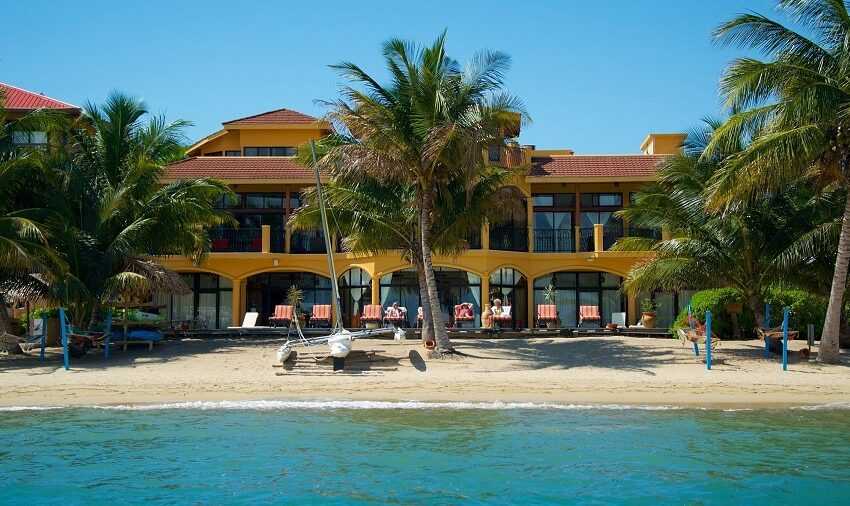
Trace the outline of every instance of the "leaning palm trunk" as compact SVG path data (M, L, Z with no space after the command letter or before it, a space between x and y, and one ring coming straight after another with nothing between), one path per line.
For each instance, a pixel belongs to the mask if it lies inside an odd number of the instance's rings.
M421 207L420 216L422 240L422 257L425 279L425 283L428 295L427 299L430 306L430 313L434 330L434 335L438 351L447 352L453 349L440 310L436 279L433 266L430 244L431 240L431 209L432 203L428 197L423 196L421 200ZM426 320L429 313L425 313L425 308L423 304L423 311Z
M431 314L431 307L429 294L427 288L427 282L423 263L417 255L415 262L419 280L419 288L421 305L423 312L423 318L421 332L421 337L423 342L430 340L434 341L434 331L429 318L425 318L425 315Z
M18 343L17 337L9 332L11 329L11 320L9 317L4 298L0 294L0 351L6 351L12 353L18 354L23 352Z
M848 272L848 262L850 262L850 196L848 196L845 206L836 258L833 280L817 358L818 363L836 363L839 353L839 340L841 315Z

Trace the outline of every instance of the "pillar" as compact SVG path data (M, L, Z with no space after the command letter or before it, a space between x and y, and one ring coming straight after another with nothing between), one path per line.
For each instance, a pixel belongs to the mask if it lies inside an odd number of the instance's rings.
M270 225L261 225L262 237L262 244L261 253L270 253L271 229Z
M528 252L534 252L534 231L533 208L533 197L526 197L527 222L528 234Z
M637 298L635 293L627 293L627 320L626 322L627 326L633 324L637 321Z
M481 289L482 293L481 300L481 306L480 310L483 311L484 305L490 302L489 297L490 288L489 285L489 274L485 273L484 274L481 279Z
M574 226L574 233L575 251L580 253L581 249L581 240L580 233L581 235L581 230L580 226Z
M246 294L247 280L241 279L232 279L232 306L231 310L232 318L231 326L240 326L244 313Z
M380 298L379 277L376 275L371 277L371 304L380 304ZM410 308L407 309L410 311Z
M291 253L291 226L287 225L285 228L285 239L284 237L285 243L285 250L284 248L285 253Z
M482 226L481 233L481 242L482 250L489 250L489 244L490 240L489 231L489 220L485 219Z
M537 309L534 303L534 279L527 279L528 284L527 295L527 313L526 328L534 328L536 320L536 313Z
M604 251L604 241L603 243L604 235L604 224L593 224L594 242L594 252L600 252Z

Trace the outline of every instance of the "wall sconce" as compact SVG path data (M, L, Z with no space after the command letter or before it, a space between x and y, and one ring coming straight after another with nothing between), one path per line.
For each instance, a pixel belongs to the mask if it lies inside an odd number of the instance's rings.
M273 259L273 266L275 266L275 267L279 265L279 260L277 259Z

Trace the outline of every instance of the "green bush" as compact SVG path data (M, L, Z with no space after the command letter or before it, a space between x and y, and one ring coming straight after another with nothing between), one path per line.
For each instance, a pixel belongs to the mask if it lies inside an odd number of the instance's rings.
M695 293L691 299L692 312L700 322L705 322L705 314L709 309L712 313L712 331L722 338L731 338L733 334L732 319L725 309L729 303L742 303L743 313L737 316L742 338L755 338L756 320L742 294L733 288L703 290ZM789 328L801 331L801 338L805 337L808 323L816 324L816 333L824 321L828 301L825 297L800 290L770 290L764 300L771 305L771 327L781 327L784 307L790 308ZM678 316L672 328L687 326L687 309L685 308Z
M755 322L752 313L744 302L744 297L740 292L732 288L715 289L703 290L695 293L690 300L692 310L696 318L701 322L705 322L706 312L710 310L712 315L712 332L721 338L730 339L733 335L733 325L731 316L726 311L727 305L733 303L741 303L743 307L743 313L737 316L742 338L752 338L754 334ZM687 308L683 308L673 324L672 333L675 328L687 326Z
M23 314L20 318L20 323L22 327L27 328L30 318L40 319L44 317L51 318L59 318L59 308L50 308L40 307L31 310L29 314Z

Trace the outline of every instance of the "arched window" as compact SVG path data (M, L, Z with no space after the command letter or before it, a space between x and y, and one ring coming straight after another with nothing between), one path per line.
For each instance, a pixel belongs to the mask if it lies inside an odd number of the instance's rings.
M480 318L482 306L481 295L481 279L478 275L461 270L451 268L437 267L435 269L440 307L446 322L453 326L454 306L463 302L468 302L472 304L475 315L475 325L480 327ZM384 308L398 301L400 306L408 308L408 325L415 324L417 309L421 306L418 273L412 269L404 269L382 276L379 281L380 293L380 302Z
M560 327L577 327L579 318L579 306L595 306L599 308L601 319L600 323L592 322L593 326L603 326L611 321L612 313L625 312L624 297L619 292L622 280L619 276L604 272L557 272L534 279L534 294L535 312L537 305L550 303L544 299L544 291L550 284L554 286L556 291L556 304L560 320ZM591 323L586 323L582 326L587 326Z
M526 277L520 272L512 268L505 267L497 270L490 275L490 292L487 300L492 304L493 299L499 298L505 306L511 306L512 326L515 328L525 327L528 310L527 306L528 284Z
M348 270L340 276L339 283L344 326L349 327L360 327L359 319L362 313L363 306L371 303L371 278L365 270L358 267L356 267Z
M287 292L291 286L296 286L304 292L304 299L299 311L310 313L314 304L331 304L331 282L330 278L307 272L275 272L259 274L249 277L247 281L246 294L247 311L259 311L259 321L266 325L267 318L273 314L276 305L287 304Z

